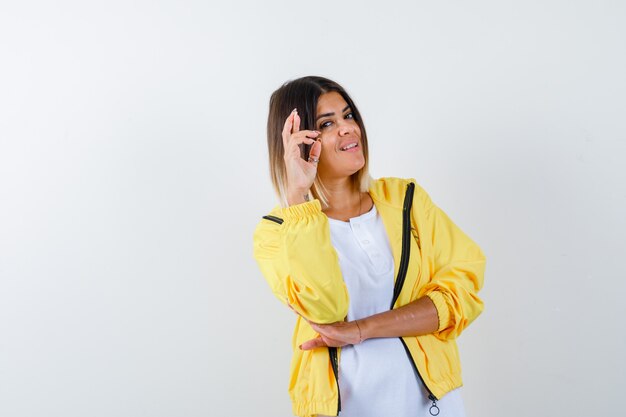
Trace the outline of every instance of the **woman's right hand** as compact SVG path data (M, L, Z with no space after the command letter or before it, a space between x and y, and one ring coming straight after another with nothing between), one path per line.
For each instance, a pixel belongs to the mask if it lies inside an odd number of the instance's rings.
M290 205L305 202L304 197L308 192L314 181L317 171L317 164L321 151L321 141L312 138L318 138L321 132L310 130L304 130L300 131L300 119L295 108L290 115L286 119L282 133L284 149L284 157L286 169L288 188L287 192ZM308 145L313 144L310 150L309 161L302 159L299 144L303 143Z

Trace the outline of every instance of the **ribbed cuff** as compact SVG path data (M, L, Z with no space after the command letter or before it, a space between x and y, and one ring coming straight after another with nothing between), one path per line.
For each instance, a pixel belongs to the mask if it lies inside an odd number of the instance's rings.
M290 206L282 209L282 215L285 220L298 220L304 218L308 216L315 215L321 213L321 204L318 199L314 199L314 200Z
M431 299L434 304L437 311L439 323L438 330L436 331L441 331L447 328L450 324L450 314L448 306L445 297L441 292L437 291L433 291L425 295Z

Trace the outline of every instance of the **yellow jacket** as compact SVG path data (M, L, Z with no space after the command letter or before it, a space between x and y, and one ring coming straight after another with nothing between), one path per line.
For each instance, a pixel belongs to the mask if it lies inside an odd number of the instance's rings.
M485 258L480 248L452 222L444 212L433 204L427 193L412 179L388 177L372 180L369 193L382 219L389 238L395 265L394 300L390 300L390 307L397 308L426 295L433 301L438 313L439 329L433 334L400 338L410 358L433 400L462 385L460 360L455 339L483 310L483 303L477 295L483 284ZM319 323L331 323L344 320L347 315L349 299L347 289L343 281L337 254L331 243L328 218L321 210L320 200L315 200L284 208L276 207L260 221L254 232L254 256L273 293L284 303L288 304L308 320ZM340 395L337 382L340 348L322 348L306 351L299 350L299 344L318 336L306 321L298 316L292 340L293 351L289 389L295 415L309 417L318 414L337 415L340 410Z

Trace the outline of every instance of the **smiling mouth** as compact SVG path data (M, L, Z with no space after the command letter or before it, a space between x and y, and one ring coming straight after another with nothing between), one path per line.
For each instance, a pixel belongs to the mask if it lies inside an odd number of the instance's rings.
M353 143L351 144L346 146L342 148L340 148L340 151L348 151L352 149L358 148L358 143Z

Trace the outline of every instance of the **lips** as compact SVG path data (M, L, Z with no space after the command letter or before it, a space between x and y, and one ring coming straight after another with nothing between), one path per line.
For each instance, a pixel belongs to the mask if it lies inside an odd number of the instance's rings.
M354 150L358 148L358 141L356 140L350 140L350 141L343 142L339 148L340 151L349 151Z

